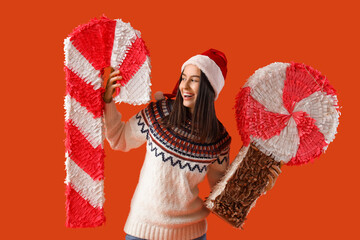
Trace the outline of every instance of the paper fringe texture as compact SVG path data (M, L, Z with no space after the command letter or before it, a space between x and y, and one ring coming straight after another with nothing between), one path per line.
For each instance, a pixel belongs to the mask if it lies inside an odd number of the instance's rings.
M104 103L102 97L104 93L102 74L105 68L110 66L121 71L123 78L122 82L123 90L116 101L137 105L147 103L150 99L150 75L151 69L150 65L149 52L140 36L140 32L133 29L129 23L125 23L120 20L113 20L103 17L99 19L93 19L89 22L76 28L64 42L66 86L66 93L64 105L66 113L65 120L66 175L66 212L67 216L66 227L94 227L102 225L105 221L103 206L105 200L104 195L104 159L105 155L103 147L104 139L103 113L104 109Z
M273 168L275 166L280 167L280 163L274 160L260 151L250 143L249 147L243 147L235 159L230 166L229 169L219 183L215 186L214 190L207 199L205 203L208 208L214 213L236 228L242 228L248 214L252 207L254 207L257 200L266 190L265 189L269 181L268 176Z
M265 193L265 189L268 182L269 169L275 165L279 167L282 160L289 165L299 165L308 163L325 151L329 143L334 139L339 121L340 113L336 93L327 80L320 72L306 65L297 63L273 63L265 67L258 69L248 80L236 97L236 105L235 103L237 127L244 144L239 153L226 172L222 179L218 182L205 202L207 208L233 226L241 229L250 210L254 206L258 197Z
M237 126L245 146L252 143L264 153L278 161L283 161L289 165L300 165L312 161L325 151L329 143L334 139L339 121L340 114L336 92L330 84L327 78L318 71L309 66L298 63L273 63L265 67L258 69L248 80L237 96L235 105Z

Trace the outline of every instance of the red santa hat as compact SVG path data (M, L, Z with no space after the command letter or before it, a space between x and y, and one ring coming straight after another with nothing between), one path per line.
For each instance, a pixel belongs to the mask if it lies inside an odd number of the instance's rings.
M215 49L209 49L203 53L192 57L189 59L182 65L181 70L182 71L184 70L185 66L191 64L197 66L207 77L210 83L214 90L215 94L215 100L216 100L225 83L225 79L227 72L227 61L226 57L224 53ZM164 94L166 97L170 98L175 97L178 90L179 83L177 83L172 93L173 94ZM163 94L158 92L154 95L156 100L163 98Z

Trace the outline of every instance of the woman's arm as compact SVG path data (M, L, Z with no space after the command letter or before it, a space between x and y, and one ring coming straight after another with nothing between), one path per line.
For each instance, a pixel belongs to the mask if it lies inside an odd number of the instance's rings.
M122 79L119 70L117 70L110 73L109 78L107 82L105 92L103 97L105 104L105 111L104 115L105 123L105 135L112 149L124 151L129 151L130 149L138 147L143 144L146 140L146 130L144 130L144 126L142 117L141 113L139 113L133 117L127 122L121 121L122 116L117 110L115 104L112 100L112 96L116 88L122 86L118 81Z
M124 151L128 151L133 148L136 148L143 144L146 140L146 128L144 132L144 126L142 117L141 112L134 116L127 122L121 121L121 114L117 111L114 101L109 103L105 104L105 112L104 116L105 122L105 135L112 149Z
M207 174L208 180L210 187L211 191L212 191L217 182L221 181L220 180L224 175L229 165L229 148L223 152L217 160L208 166L208 170Z

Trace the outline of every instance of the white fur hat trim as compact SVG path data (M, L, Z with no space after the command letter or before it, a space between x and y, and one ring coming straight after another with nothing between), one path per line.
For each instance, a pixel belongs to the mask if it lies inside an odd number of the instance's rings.
M197 66L207 77L209 81L215 92L215 99L213 100L216 100L225 83L223 75L220 68L212 59L207 56L203 55L195 55L189 59L182 65L181 70L182 71L184 70L185 66L191 64Z

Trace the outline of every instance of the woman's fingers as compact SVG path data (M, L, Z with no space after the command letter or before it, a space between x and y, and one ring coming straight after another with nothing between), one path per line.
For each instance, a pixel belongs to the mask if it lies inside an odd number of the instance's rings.
M273 165L271 169L275 171L277 174L278 175L280 175L281 171L280 167L275 165Z
M111 97L117 87L121 87L121 84L117 83L115 84L114 84L109 87L111 93Z
M268 191L272 188L274 184L274 180L272 176L271 175L270 173L268 176L268 184L266 186L265 190Z
M271 166L273 167L269 169L270 171L268 175L268 184L266 186L266 191L268 191L274 187L272 186L274 186L277 179L277 178L281 172L280 167L276 166Z
M273 188L278 177L282 171L281 172L281 167L284 163L282 160L280 163L280 166L274 165L268 170L270 171L268 175L267 174L268 179L268 183L265 188L265 191L268 191Z
M118 70L111 69L111 73L109 74L109 78L106 85L105 89L104 100L106 102L111 102L112 96L114 94L115 90L117 87L121 87L123 85L120 80L122 79L122 76L118 75L120 74L120 71Z
M120 73L120 71L118 70L111 72L108 79L106 86L107 88L109 84L110 85L114 84L114 81L121 80L122 78L123 77L119 75Z
M115 84L120 84L119 88L120 86L121 88L122 84L120 80L123 78L120 76L115 76L117 77L113 77L109 79L106 86L106 90L108 89L112 86L117 85ZM119 86L114 86L117 87Z
M276 178L280 175L281 171L281 170L277 168L278 169L272 168L270 170L269 176L270 174L272 178L273 177L276 181Z
M113 93L114 93L116 88L119 87L121 87L121 84L115 84L113 85L112 85L108 87L107 88L103 97L103 98L106 103L110 103L112 98Z
M120 76L115 76L117 77L113 77L109 79L109 84L112 85L119 83L116 81L119 81L123 78Z
M109 78L111 78L115 76L120 74L120 70L116 70L114 71L113 71L109 74Z

